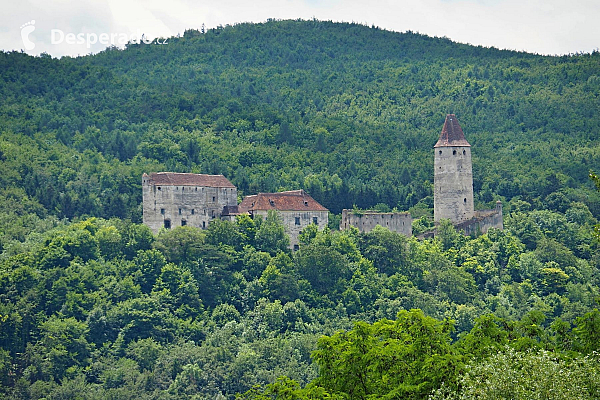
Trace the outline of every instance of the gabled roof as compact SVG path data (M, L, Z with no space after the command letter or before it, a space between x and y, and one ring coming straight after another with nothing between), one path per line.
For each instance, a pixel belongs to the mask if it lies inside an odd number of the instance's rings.
M222 175L213 175L199 174L185 173L163 172L151 173L150 175L144 174L144 176L149 178L149 184L171 186L199 186L225 188L235 188L235 186L226 178Z
M470 144L468 143L460 126L458 120L454 114L447 114L445 122L443 128L438 141L433 148L451 146L455 146L470 147Z
M315 200L303 190L290 191L275 193L260 193L256 195L246 196L239 206L239 212L246 212L258 210L270 210L272 209L280 211L329 211Z

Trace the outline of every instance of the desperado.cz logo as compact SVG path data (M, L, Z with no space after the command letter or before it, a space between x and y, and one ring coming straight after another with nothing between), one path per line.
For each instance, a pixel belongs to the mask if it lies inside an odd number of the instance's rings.
M102 33L98 34L94 33L65 33L59 29L51 29L51 43L52 45L64 43L71 45L80 45L85 44L88 49L93 45L98 43L104 45L120 45L122 46L128 43L138 44L142 43L149 44L154 43L163 45L168 43L166 38L162 40L158 39L153 40L148 38L137 29L137 33L129 35L125 33Z
M70 45L85 45L88 49L95 44L118 46L123 46L129 43L134 44L138 44L142 43L149 44L153 43L163 45L168 44L167 39L150 39L143 34L138 29L136 33L131 34L123 33L85 33L81 32L76 34L72 32L66 33L59 29L52 29L50 33L50 44L57 45L64 43ZM33 50L36 45L28 36L35 30L35 20L31 20L20 27L22 41L26 50Z

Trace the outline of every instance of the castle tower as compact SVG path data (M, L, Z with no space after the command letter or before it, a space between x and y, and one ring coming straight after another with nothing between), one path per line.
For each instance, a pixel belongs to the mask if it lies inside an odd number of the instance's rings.
M434 147L435 154L434 163L434 221L439 222L442 218L449 219L455 224L474 218L472 167L470 145L467 141L455 115L448 114L438 141Z

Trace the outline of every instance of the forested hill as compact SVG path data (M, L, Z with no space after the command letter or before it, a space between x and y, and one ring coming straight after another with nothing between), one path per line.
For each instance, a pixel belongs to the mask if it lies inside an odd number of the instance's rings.
M600 53L551 57L471 46L413 33L396 33L356 24L309 21L272 21L262 24L242 24L200 32L190 29L181 37L168 38L167 44L129 45L126 50L110 49L95 55L75 58L31 57L21 53L0 53L0 120L2 169L0 178L6 209L27 207L39 215L125 217L140 222L141 173L163 170L224 174L244 193L304 188L336 214L344 207L370 207L378 203L406 210L416 205L423 210L432 207L432 149L447 113L456 113L473 148L475 193L479 208L500 198L509 201L515 197L541 206L548 195L557 192L586 204L597 218L600 214L600 201L587 178L589 170L599 164Z
M600 399L600 225L600 178L588 179L589 171L600 172L600 53L549 57L463 45L412 33L400 34L359 25L312 21L274 21L186 33L163 44L134 45L79 58L31 57L22 53L0 53L0 398L17 399L387 399ZM274 211L264 219L239 216L234 222L215 220L205 229L183 226L153 234L141 221L141 173L171 171L223 174L244 194L285 189L304 189L336 214L344 207L411 210L415 233L432 226L433 149L447 113L456 113L472 149L477 207L488 207L502 199L505 229L467 238L444 219L435 238L420 240L377 227L370 232L322 230L311 224L302 232L298 251L291 252L285 228Z

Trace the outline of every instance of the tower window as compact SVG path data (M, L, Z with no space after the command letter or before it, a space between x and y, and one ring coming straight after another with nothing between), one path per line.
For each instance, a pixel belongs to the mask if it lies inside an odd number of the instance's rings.
M442 150L439 150L439 154L442 155Z
M465 197L463 201L465 202L463 203L467 203L467 199Z
M453 155L456 155L457 154L456 150L453 150Z
M183 214L182 213L182 209L180 207L178 210L179 215Z
M463 150L463 155L466 155L466 150Z
M212 200L214 203L216 198L214 196L213 195Z
M160 211L162 216L163 215L165 214L165 209L163 208L162 207Z
M195 214L195 210L193 208L191 211L192 216L193 215Z
M206 221L203 221L202 224L203 229L206 228Z

